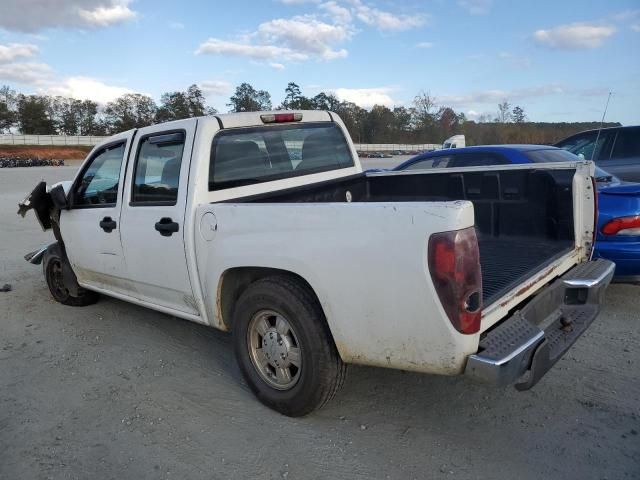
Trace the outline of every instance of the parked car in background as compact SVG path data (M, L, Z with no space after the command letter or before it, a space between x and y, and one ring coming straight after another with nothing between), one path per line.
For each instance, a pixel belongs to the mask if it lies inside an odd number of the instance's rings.
M640 183L623 182L600 167L596 167L596 177L599 203L598 227L594 252L594 258L605 258L613 261L617 264L614 281L623 282L640 282ZM435 168L453 168L486 166L512 164L543 163L561 161L576 161L575 155L564 150L554 147L538 145L507 145L503 146L482 146L427 153L408 160L393 170L417 170Z
M625 126L601 129L598 136L599 129L584 131L569 137L555 144L555 146L588 159L593 159L597 165L624 181L640 182L640 126Z
M466 146L466 142L465 135L454 135L443 142L442 149L448 149L463 148Z

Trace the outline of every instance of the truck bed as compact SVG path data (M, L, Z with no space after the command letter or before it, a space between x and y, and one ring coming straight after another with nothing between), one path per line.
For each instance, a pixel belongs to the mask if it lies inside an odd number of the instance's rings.
M241 199L239 201L272 203L319 202L413 202L467 200L474 204L475 226L478 234L483 284L483 302L485 306L492 304L516 286L574 248L574 234L572 189L573 169L546 170L542 169L506 169L502 170L456 172L447 170L424 172L396 172L385 174L367 174Z
M482 272L483 292L483 305L489 305L532 275L559 257L573 249L573 242L565 240L539 240L525 237L499 238L481 235L478 239ZM523 251L528 252L523 257Z

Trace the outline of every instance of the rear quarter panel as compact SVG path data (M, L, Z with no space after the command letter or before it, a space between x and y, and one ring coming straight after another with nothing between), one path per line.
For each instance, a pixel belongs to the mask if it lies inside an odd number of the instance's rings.
M341 357L347 362L444 374L456 374L462 370L466 356L477 350L478 335L461 335L451 326L438 299L426 267L427 241L432 233L473 226L473 207L471 203L461 201L430 203L230 204L211 204L199 208L196 214L199 219L207 212L214 214L218 226L212 239L207 242L201 232L196 233L196 256L207 316L213 326L224 329L217 298L221 279L226 270L237 267L264 267L281 269L301 276L310 284L320 301Z

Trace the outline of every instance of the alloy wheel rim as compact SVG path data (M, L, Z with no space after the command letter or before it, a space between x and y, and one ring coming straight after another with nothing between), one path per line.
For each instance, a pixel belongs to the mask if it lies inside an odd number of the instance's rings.
M252 364L262 379L270 386L278 390L288 390L294 387L299 379L302 367L302 361L300 345L296 334L289 321L281 314L272 310L259 310L251 319L247 333L247 344Z

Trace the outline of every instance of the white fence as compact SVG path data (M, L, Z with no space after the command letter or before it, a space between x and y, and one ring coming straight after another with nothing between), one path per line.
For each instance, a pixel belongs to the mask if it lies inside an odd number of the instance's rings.
M54 135L28 135L6 134L0 134L0 145L58 145L62 146L67 145L71 146L75 145L92 146L97 144L108 137L100 136L76 136ZM441 148L442 144L355 144L356 150L363 152L371 152L378 151L382 152L401 151L427 151Z
M442 144L355 144L356 151L367 152L377 151L380 152L405 151L428 151L442 148Z
M72 146L77 145L92 146L97 144L107 137L97 136L76 136L54 135L28 135L0 134L0 145L57 145L62 146L67 145Z

